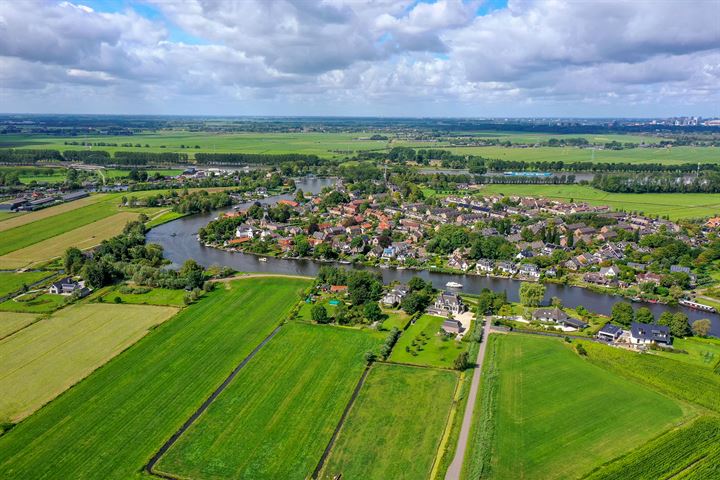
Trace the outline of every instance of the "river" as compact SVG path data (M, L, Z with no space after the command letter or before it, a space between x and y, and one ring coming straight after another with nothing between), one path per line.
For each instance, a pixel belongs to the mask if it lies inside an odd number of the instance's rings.
M267 261L261 262L258 256L232 252L206 247L197 241L197 230L230 208L205 214L195 215L181 218L154 228L148 233L147 242L160 244L164 249L165 257L178 266L188 259L192 259L205 266L215 264L228 266L243 272L269 272L315 276L321 266L327 264L310 260L298 260L267 257ZM499 292L505 290L510 301L519 301L518 293L520 282L512 279L494 278L472 275L439 273L428 271L386 269L348 266L348 268L371 268L381 273L385 284L396 280L405 283L415 275L431 282L436 288L443 289L448 281L453 281L463 284L462 291L466 293L479 293L484 287ZM609 315L613 304L624 299L576 287L547 283L546 288L546 301L555 296L560 298L567 307L583 306L593 312ZM635 308L646 305L657 318L664 310L681 311L692 321L702 318L709 318L712 322L712 334L720 337L720 315L696 311L685 307L674 307L658 304L634 303ZM318 193L323 188L334 184L334 179L308 178L296 181L297 187L308 193ZM261 200L261 203L273 203L282 198L290 199L293 195L281 195Z

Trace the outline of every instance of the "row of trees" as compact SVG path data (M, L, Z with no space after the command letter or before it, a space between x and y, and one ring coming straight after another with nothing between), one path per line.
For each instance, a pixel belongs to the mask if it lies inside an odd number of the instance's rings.
M673 174L655 174L651 175L643 174L605 175L596 175L592 182L592 186L604 191L617 193L720 193L720 173L712 172L706 172L701 176L689 178Z
M675 312L665 311L656 319L654 315L650 309L646 307L641 307L636 310L633 309L632 305L626 302L619 302L612 306L611 320L619 325L628 326L633 322L662 325L669 327L670 333L676 337L685 337L694 334L701 336L706 336L710 333L711 323L709 319L701 319L694 322L690 326L687 315L681 312Z

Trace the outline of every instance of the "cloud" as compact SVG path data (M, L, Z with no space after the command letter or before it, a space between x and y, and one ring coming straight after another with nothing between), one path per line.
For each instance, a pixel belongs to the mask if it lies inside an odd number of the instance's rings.
M173 113L288 113L287 105L305 106L315 114L387 113L396 115L539 114L565 111L568 115L615 111L616 115L663 112L671 108L690 108L717 115L720 102L720 2L707 0L678 3L645 0L627 1L568 2L556 0L511 0L508 6L478 17L481 0L398 1L304 0L147 0L158 15L143 16L147 6L135 9L132 2L114 12L98 11L79 3L26 0L19 2L0 2L0 93L5 110L23 111L38 105L60 111L82 108L87 111L117 105L126 113L154 108ZM170 39L176 30L203 41L196 46ZM189 104L203 111L187 111Z

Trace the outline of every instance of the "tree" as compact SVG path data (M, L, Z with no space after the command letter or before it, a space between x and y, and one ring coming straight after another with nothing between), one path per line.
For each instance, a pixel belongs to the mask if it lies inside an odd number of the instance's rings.
M519 293L520 301L524 306L533 307L539 306L545 296L545 286L538 283L529 283L525 282L520 285Z
M364 316L371 322L375 322L381 320L383 315L382 311L377 303L371 302L364 305Z
M361 305L379 298L382 292L383 285L378 275L368 271L358 270L358 271L349 271L347 284L348 288L348 295L353 305Z
M299 203L304 203L305 199L304 197L304 193L302 189L298 189L295 193L295 201Z
M673 315L672 313L668 311L664 311L660 316L657 322L659 325L668 326L668 328L671 324L673 319Z
M372 363L377 359L377 355L374 351L370 350L366 352L365 351L364 358L368 365Z
M554 307L563 309L563 304L562 299L556 296L553 296L551 299L551 305Z
M426 282L421 278L417 276L413 276L408 283L408 287L410 291L417 291L424 290L426 287Z
M327 311L324 306L317 304L312 307L311 312L312 320L320 324L325 324L329 323L329 319Z
M678 337L685 337L690 335L691 331L687 315L680 312L675 312L673 316L672 320L670 324L670 331L673 336Z
M639 307L635 313L635 321L642 323L650 324L655 322L655 318L653 314L649 308L645 307Z
M468 351L465 351L460 353L454 361L454 369L462 371L465 370L471 366L469 359Z
M204 282L204 268L192 259L187 259L179 271L179 275L185 279L185 287L188 289L200 288Z
M700 319L692 323L692 329L693 333L697 336L706 337L709 335L711 327L711 321L708 319Z
M81 250L75 247L71 247L66 250L63 260L64 267L66 274L71 275L79 273L83 266L85 262L85 258Z
M411 315L420 312L424 311L429 303L429 298L426 294L418 292L411 292L404 298L401 304L401 308L407 313Z
M614 304L612 308L611 318L613 322L622 325L627 326L631 324L634 319L634 311L631 304L627 302L619 302Z

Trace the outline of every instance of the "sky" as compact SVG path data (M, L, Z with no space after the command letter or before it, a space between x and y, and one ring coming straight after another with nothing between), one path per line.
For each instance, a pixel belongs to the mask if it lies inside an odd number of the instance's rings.
M79 0L75 2L47 0L0 0L0 111L7 113L84 113L125 114L399 116L466 117L662 117L687 115L720 116L720 0L239 0Z

